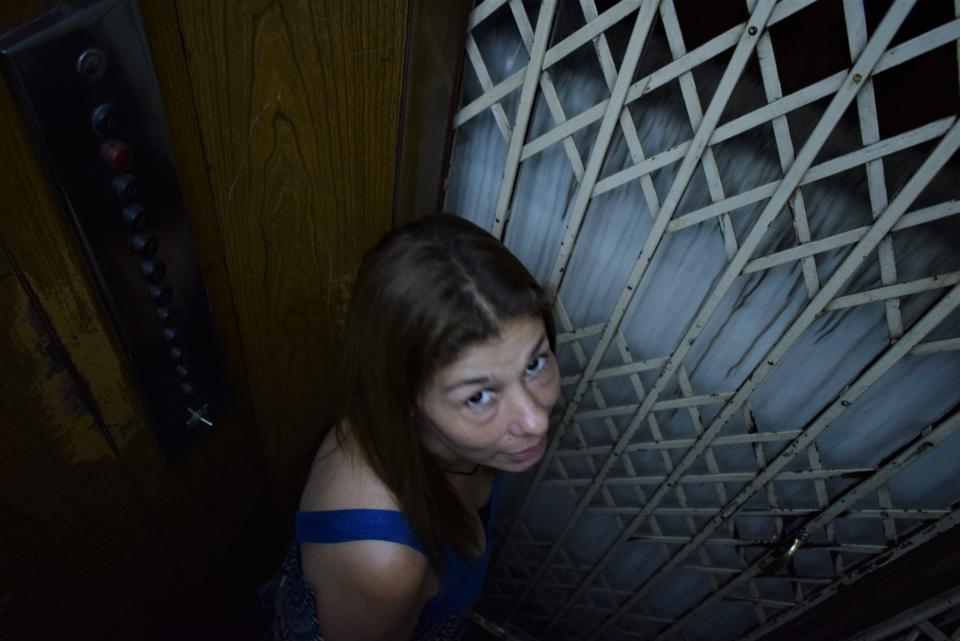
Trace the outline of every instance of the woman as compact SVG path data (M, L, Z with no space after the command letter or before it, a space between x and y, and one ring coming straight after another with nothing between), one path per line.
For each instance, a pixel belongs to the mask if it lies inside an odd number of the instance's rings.
M547 445L548 414L558 399L560 376L554 355L555 335L551 303L543 289L499 241L471 223L451 215L428 216L388 233L364 258L352 289L344 335L339 417L322 442L310 470L297 515L297 537L275 582L275 639L354 641L458 639L464 613L479 594L488 566L497 471L522 472L539 462Z

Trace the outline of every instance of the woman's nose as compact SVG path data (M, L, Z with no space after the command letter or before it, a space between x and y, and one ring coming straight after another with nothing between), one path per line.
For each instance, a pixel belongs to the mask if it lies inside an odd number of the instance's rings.
M519 431L526 434L539 435L546 433L549 425L549 408L543 406L535 394L526 389L522 389L518 395L516 402L514 421Z

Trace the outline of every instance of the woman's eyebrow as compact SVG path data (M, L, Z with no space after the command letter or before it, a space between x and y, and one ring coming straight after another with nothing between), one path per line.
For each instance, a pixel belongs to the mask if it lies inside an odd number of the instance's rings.
M479 385L489 385L495 383L494 379L490 377L479 377L470 379L463 380L443 388L444 394L449 393L461 387ZM546 340L546 334L543 334L529 353L527 360L530 361L543 347Z
M530 361L543 347L546 340L546 334L543 334L538 341L534 347L530 352L527 360Z
M493 383L495 381L490 377L479 377L481 378L476 378L464 380L444 388L444 393L449 393L460 387L478 385L488 385Z

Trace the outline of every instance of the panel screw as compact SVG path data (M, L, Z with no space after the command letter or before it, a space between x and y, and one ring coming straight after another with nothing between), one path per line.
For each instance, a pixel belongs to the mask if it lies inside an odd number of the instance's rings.
M107 66L107 59L106 55L102 50L95 48L91 48L82 52L77 59L76 66L76 71L83 76L90 80L95 81L100 80L105 73Z
M752 36L756 35L758 30L756 26L750 26L748 29L748 33L751 37Z

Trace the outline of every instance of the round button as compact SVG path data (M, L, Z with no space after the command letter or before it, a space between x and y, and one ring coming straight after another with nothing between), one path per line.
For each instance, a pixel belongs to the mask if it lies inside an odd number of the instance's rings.
M160 324L168 327L176 324L179 316L177 308L163 307L157 308L156 317Z
M148 291L148 296L150 301L155 304L164 306L170 303L173 295L172 289L166 282L161 284L151 286Z
M105 73L108 65L108 60L106 55L102 50L95 48L90 48L83 51L78 57L76 63L76 71L82 76L89 80L96 81L101 79Z
M187 367L183 365L178 365L173 369L178 377L184 379L190 376L191 370Z
M163 338L165 342L169 345L175 345L179 343L179 334L176 328L165 328L163 331Z
M147 281L155 283L160 281L166 276L166 266L161 260L150 259L142 262L140 266L140 274Z
M114 135L119 131L119 122L117 118L117 110L114 105L108 103L104 103L95 108L91 116L92 126L97 133L104 137Z
M195 384L191 382L182 382L179 386L182 393L188 396L192 396L197 394L197 388Z
M134 252L144 257L149 257L156 253L158 249L158 241L156 237L149 233L140 233L133 237L131 241L131 247Z
M178 347L173 347L169 350L169 354L172 361L177 364L185 364L189 361L187 354L182 348Z
M147 223L147 219L143 205L132 204L124 208L121 215L122 221L127 228L132 231L139 231L146 227Z
M136 199L138 191L138 186L136 177L130 174L123 173L117 176L113 179L111 187L115 196L122 201L127 202Z
M114 139L104 141L100 148L100 154L101 160L106 167L111 170L117 172L127 172L133 167L134 161L134 155L132 147L125 143Z

